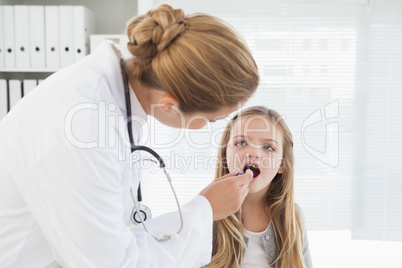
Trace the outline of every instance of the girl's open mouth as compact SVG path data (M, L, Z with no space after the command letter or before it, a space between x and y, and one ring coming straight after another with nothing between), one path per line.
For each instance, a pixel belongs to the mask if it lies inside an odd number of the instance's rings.
M243 172L245 173L247 169L249 169L253 172L253 176L254 178L258 176L260 173L260 172L259 168L255 165L250 163L251 164L248 164L244 167Z

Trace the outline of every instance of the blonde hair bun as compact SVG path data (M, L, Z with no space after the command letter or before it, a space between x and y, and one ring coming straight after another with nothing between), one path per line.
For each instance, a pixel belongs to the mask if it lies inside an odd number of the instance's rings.
M133 56L126 60L128 74L139 81L141 85L150 89L162 90L178 101L180 111L186 114L217 111L221 107L235 107L239 101L247 100L256 90L259 79L258 68L245 42L241 37L229 24L211 15L200 13L185 15L181 9L174 9L167 5L162 5L146 14L135 17L127 23L127 33L129 40L128 48Z
M167 48L172 42L176 38L184 31L187 26L184 13L181 9L174 9L168 5L160 5L157 9L151 10L146 14L134 18L127 23L127 34L130 41L128 45L128 49L133 56L135 56L136 62L143 65L149 64L155 56Z

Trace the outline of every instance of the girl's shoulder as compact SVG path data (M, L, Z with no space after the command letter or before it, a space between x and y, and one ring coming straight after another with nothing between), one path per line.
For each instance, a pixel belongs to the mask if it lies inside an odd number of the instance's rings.
M296 219L298 218L300 220L303 230L304 233L306 231L305 222L305 218L304 213L301 207L296 203L295 204L295 209Z
M302 208L296 203L294 203L295 213L300 217L304 219L304 214Z

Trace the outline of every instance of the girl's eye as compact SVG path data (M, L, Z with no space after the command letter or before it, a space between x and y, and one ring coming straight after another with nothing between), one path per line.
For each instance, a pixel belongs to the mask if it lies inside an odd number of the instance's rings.
M246 145L246 142L244 141L239 141L234 144L237 146L241 146Z
M275 150L272 146L268 145L264 145L263 148L268 150L275 151Z

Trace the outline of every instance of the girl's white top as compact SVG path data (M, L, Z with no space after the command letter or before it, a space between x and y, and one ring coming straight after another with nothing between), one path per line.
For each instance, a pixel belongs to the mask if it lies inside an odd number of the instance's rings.
M262 237L265 232L271 227L268 225L267 229L261 232L254 232L244 229L243 235L249 239L248 242L247 248L244 255L242 263L242 268L270 268L269 262L265 251L263 246Z

